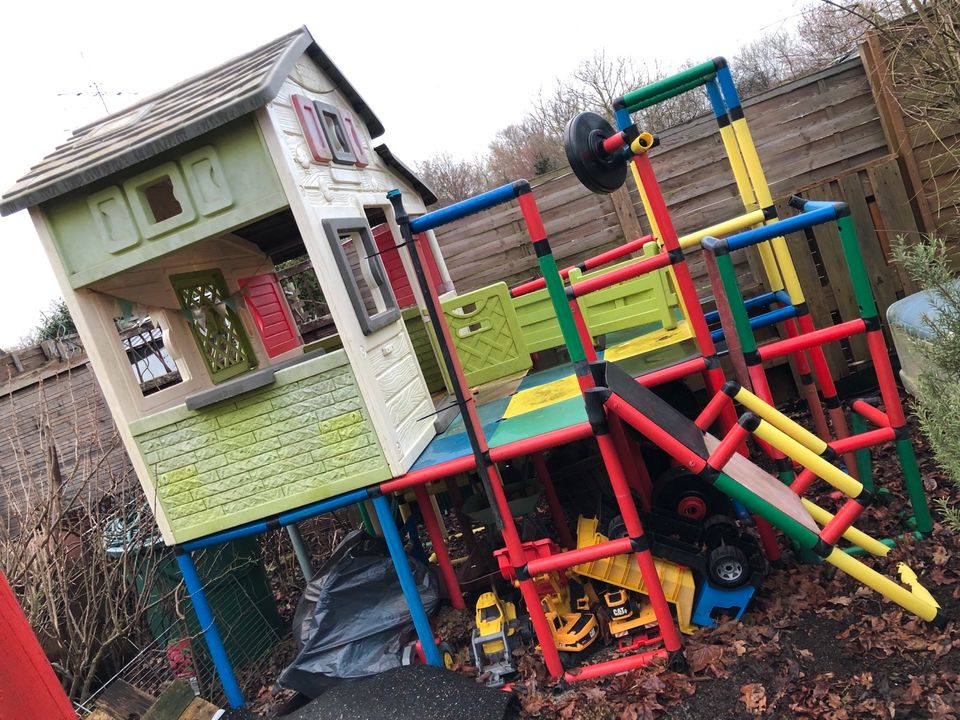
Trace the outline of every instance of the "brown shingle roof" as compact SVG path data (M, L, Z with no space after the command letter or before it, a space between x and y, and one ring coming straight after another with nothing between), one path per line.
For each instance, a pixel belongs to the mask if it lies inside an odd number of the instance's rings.
M382 135L384 128L367 104L313 39L305 26L146 99L130 107L76 130L70 138L33 168L0 198L0 215L6 215L52 199L150 158L261 107L273 99L298 58L305 52L313 59L347 98L364 122L372 137Z

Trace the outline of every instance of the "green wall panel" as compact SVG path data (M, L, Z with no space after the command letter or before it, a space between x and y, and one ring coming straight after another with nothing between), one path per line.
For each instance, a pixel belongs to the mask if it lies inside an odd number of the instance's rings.
M131 424L131 429L177 543L386 480L391 475L345 355L341 350L277 372L275 384L195 412L179 406Z
M248 115L140 164L40 206L72 286L82 287L212 236L222 234L287 206L287 201L253 115ZM167 179L180 213L156 221L147 198L152 186Z

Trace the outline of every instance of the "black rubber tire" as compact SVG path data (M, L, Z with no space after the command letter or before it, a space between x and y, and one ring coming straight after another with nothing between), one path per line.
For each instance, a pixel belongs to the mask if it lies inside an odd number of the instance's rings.
M728 498L702 478L681 467L674 467L657 477L653 484L652 501L654 506L675 514L679 514L677 508L683 499L689 497L696 497L701 499L706 507L706 518L716 515L723 515L730 511L730 503Z
M448 670L454 667L456 655L451 645L442 641L437 644L438 651L444 666Z
M730 589L736 588L746 585L750 581L751 571L748 556L739 546L730 544L725 544L710 550L707 560L707 570L710 582L719 587Z
M718 514L707 517L703 524L703 529L702 540L708 551L718 547L723 544L729 544L740 536L740 530L734 519L726 515Z

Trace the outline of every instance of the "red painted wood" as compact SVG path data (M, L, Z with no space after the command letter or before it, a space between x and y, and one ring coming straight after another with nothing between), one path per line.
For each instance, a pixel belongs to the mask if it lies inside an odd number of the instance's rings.
M0 646L3 650L0 654L0 718L42 718L46 720L75 720L77 716L72 707L3 574L0 572Z
M269 357L273 357L300 346L302 342L297 327L282 290L274 272L240 279L239 284L244 290L244 297L247 308L256 323L257 329Z
M327 164L332 160L332 153L322 129L316 108L310 98L294 93L291 97L291 102L300 125L305 140L315 162Z

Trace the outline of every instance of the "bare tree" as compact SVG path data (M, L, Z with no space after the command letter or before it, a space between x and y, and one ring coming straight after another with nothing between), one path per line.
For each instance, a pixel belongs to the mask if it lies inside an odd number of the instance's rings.
M487 161L487 172L493 184L500 184L522 178L530 178L547 173L565 166L566 162L560 139L545 131L531 116L522 122L509 126L498 132L494 140L490 143Z
M144 641L145 614L159 599L152 590L153 571L161 549L152 515L132 470L119 472L109 460L113 453L124 452L117 435L105 437L77 429L82 417L74 416L74 440L65 443L62 433L56 440L52 429L53 419L41 388L36 406L21 423L15 422L4 431L5 451L15 453L20 471L17 477L3 478L0 489L3 511L0 521L0 564L47 653L60 675L70 698L78 703L89 697L98 680L115 668ZM39 432L42 462L33 461L26 434L21 434L21 424L24 432ZM57 409L54 418L78 406L72 402ZM65 464L64 455L76 458Z
M960 0L903 0L904 7L913 12L897 20L884 24L877 31L884 56L880 59L892 88L893 94L907 120L908 131L915 143L925 145L925 192L934 199L939 212L938 231L951 238L960 230L960 119Z
M483 161L479 159L467 160L456 160L450 154L445 152L433 156L417 164L417 172L420 177L434 192L437 196L439 204L446 205L458 201L487 189L489 185L486 169Z

